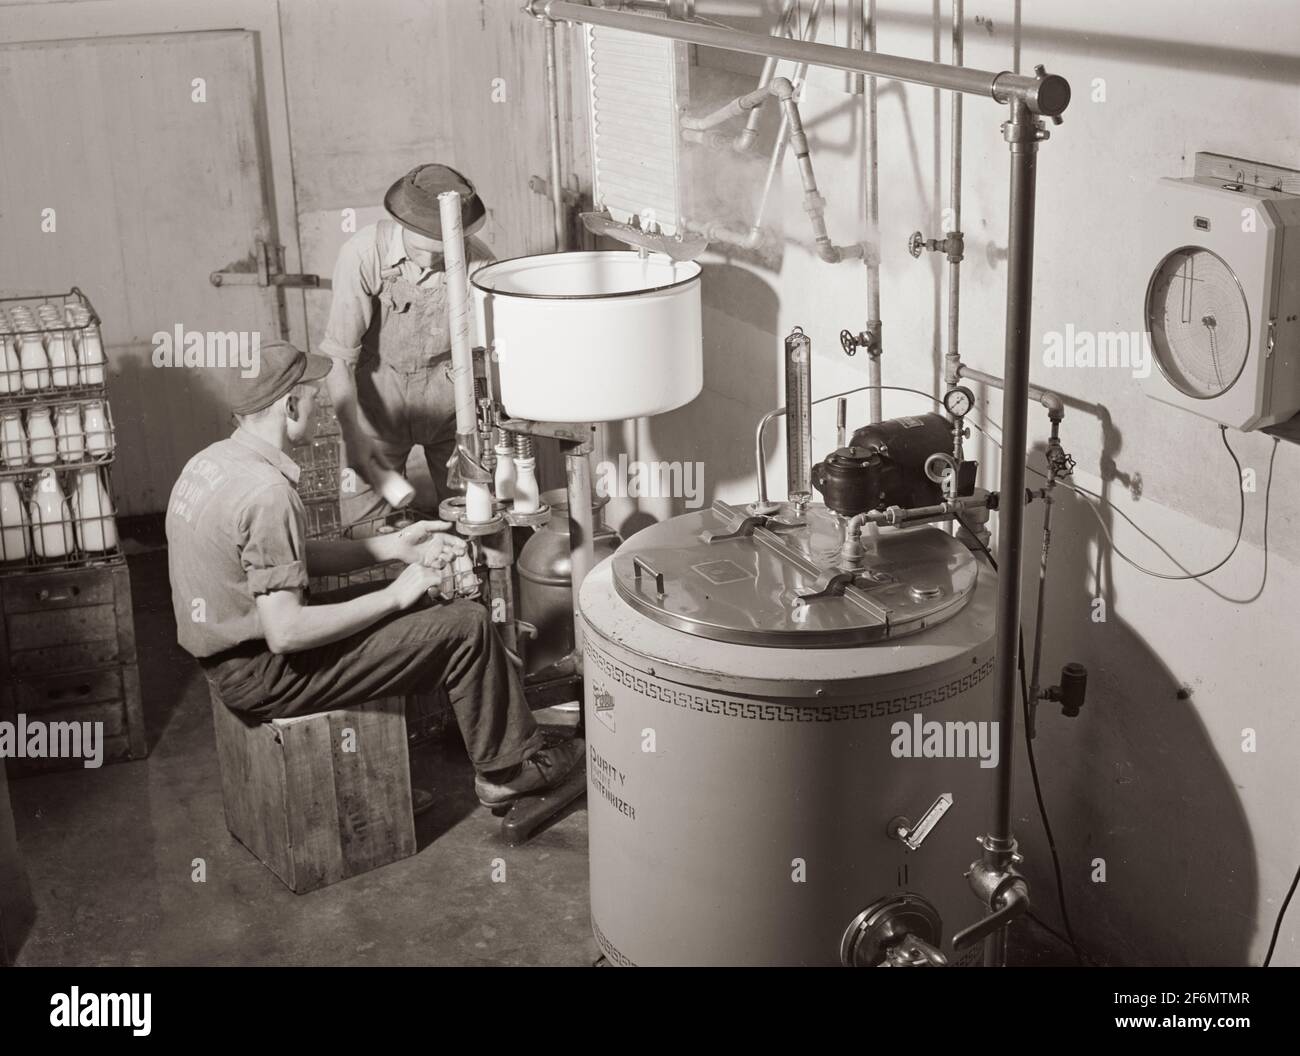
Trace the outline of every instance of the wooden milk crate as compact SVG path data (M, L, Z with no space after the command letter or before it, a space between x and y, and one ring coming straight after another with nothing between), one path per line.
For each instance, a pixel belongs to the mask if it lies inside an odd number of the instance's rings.
M0 611L2 615L0 663L0 720L15 722L19 714L45 722L103 722L104 762L142 758L147 754L132 615L130 582L125 560L74 570L28 573L0 578ZM11 759L8 764L13 775L83 766L82 759Z
M250 724L231 711L212 690L211 699L228 830L293 891L300 894L412 855L416 849L404 698L389 698L314 715Z

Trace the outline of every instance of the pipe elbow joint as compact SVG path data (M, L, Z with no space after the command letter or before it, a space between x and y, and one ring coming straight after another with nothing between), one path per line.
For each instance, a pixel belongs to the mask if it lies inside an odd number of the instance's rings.
M792 100L794 96L794 87L791 81L785 77L775 77L769 82L767 90L771 94L775 96L783 102Z
M1039 403L1048 410L1049 419L1059 422L1065 418L1065 407L1063 401L1056 393L1045 391L1039 394Z

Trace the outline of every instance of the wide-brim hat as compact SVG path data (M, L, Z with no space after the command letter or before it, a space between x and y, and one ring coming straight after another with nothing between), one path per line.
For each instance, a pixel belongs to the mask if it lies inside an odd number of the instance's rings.
M391 216L401 225L419 234L442 241L442 229L438 194L454 190L462 196L462 227L467 229L486 215L486 208L472 183L458 171L442 164L424 164L416 167L392 185L385 195L384 206Z

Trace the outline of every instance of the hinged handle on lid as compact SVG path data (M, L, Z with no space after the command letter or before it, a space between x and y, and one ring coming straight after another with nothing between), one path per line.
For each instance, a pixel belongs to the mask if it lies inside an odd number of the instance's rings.
M654 579L657 594L662 598L665 594L664 576L638 555L634 555L633 559L634 579L639 585L641 578L641 574L643 570Z

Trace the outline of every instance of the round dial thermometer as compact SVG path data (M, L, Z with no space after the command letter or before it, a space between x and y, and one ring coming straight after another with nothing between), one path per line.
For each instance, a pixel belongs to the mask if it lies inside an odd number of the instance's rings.
M1157 364L1171 384L1192 398L1207 399L1221 395L1235 383L1248 358L1250 335L1250 312L1238 278L1221 257L1202 247L1182 247L1168 254L1154 272L1147 291L1146 316Z

